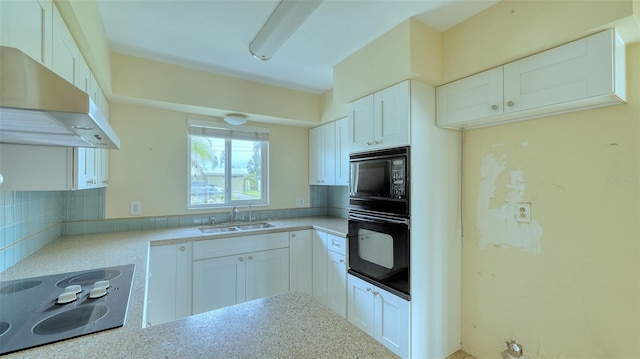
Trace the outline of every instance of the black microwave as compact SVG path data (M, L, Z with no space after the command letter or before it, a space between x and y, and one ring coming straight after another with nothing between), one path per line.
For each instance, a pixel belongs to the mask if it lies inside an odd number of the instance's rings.
M354 153L350 155L349 208L377 212L382 212L392 215L409 216L409 195L410 191L409 176L409 147L400 147L361 153Z

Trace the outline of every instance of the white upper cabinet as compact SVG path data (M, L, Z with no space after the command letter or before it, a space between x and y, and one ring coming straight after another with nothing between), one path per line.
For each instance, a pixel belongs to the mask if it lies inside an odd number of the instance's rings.
M480 127L597 107L619 104L625 101L625 61L624 44L612 29L596 34L451 83L438 87L436 91L437 99L437 126L456 129Z
M410 81L405 81L350 103L348 112L349 118L349 138L351 151L355 152L409 145L410 141Z
M310 161L309 172L310 184L315 185L333 185L335 181L335 123L331 122L309 130L309 141Z
M347 119L345 118L340 120L322 125L309 130L309 183L312 185L348 185L349 177L349 160L348 125Z
M349 157L350 147L348 133L348 120L346 117L335 122L335 184L341 186L339 185L347 186L349 183Z
M50 68L51 66L52 30L52 14L54 6L51 0L28 0L23 1L0 1L0 43L4 46L18 48L32 58Z
M54 5L53 10L53 28L52 59L52 65L51 69L57 74L65 79L69 82L79 87L75 75L80 73L80 52L75 42L64 21L56 7Z
M452 124L494 116L503 113L503 67L498 67L440 87L437 90L437 108L439 125Z

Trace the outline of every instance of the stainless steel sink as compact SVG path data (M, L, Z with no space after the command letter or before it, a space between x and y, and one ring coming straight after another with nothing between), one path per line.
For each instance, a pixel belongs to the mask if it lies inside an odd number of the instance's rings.
M231 224L225 226L209 227L199 227L200 231L204 233L223 233L240 231L244 231L262 229L276 227L272 224L264 222L259 223Z
M238 225L237 228L241 230L249 230L262 229L274 227L275 226L269 223L264 222L262 223L253 223Z
M200 228L200 231L204 233L222 233L239 231L239 229L234 226L228 226L226 227L204 227Z

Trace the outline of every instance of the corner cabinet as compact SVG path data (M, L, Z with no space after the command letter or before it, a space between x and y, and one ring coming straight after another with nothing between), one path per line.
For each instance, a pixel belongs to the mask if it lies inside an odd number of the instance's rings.
M144 326L157 325L191 315L191 264L191 242L173 245L151 246L149 252L147 278Z
M408 145L410 144L410 81L407 80L355 101L348 105L348 127L349 143L352 152L357 152Z
M349 166L348 162L349 158L349 150L347 134L348 128L347 118L339 120L316 127L309 130L309 184L314 185L348 185L349 177Z
M348 275L348 297L349 305L348 320L353 324L377 340L394 353L403 358L408 358L410 351L410 319L411 311L409 302L352 275Z
M614 30L607 30L591 36L571 42L472 76L436 88L437 108L437 126L454 129L475 128L545 116L623 103L626 97L625 88L625 54L624 44Z

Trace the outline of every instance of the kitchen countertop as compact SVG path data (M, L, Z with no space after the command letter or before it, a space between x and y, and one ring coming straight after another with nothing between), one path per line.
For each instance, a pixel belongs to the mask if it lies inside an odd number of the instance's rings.
M9 354L13 358L36 357L104 357L117 358L164 357L168 358L185 357L230 358L273 357L390 358L396 357L382 345L307 294L301 293L290 293L269 297L147 328L142 328L148 250L149 246L281 231L291 231L315 228L343 237L347 232L347 219L326 217L310 217L270 221L275 227L261 230L219 234L204 234L196 227L72 236L64 236L51 243L11 268L0 274L1 281L128 264L136 264L126 322L122 327Z

